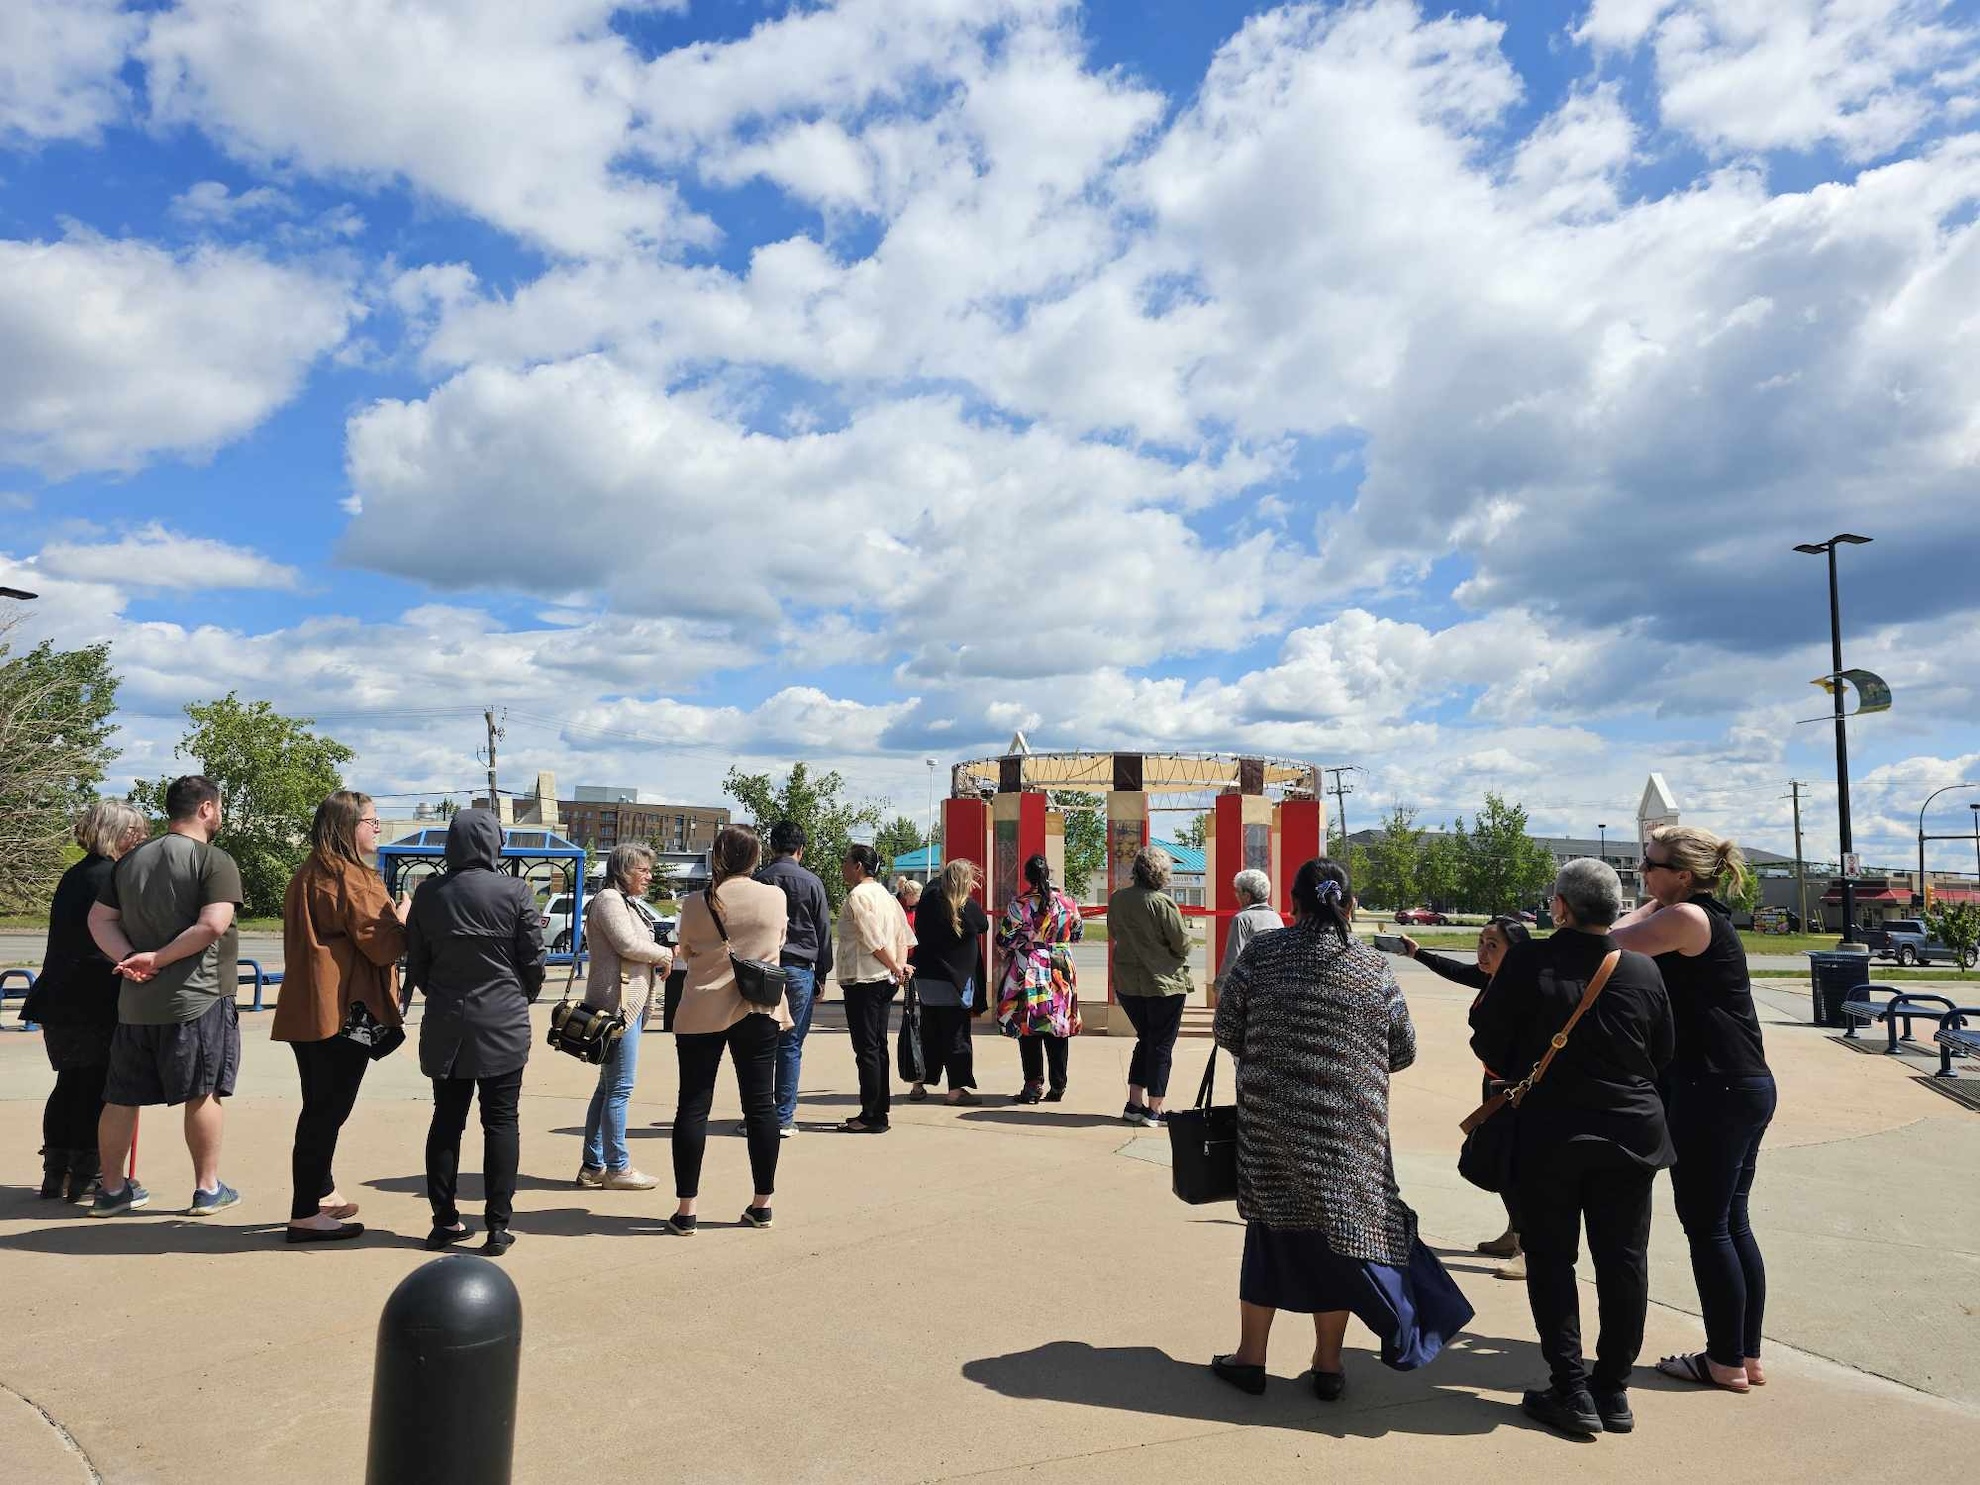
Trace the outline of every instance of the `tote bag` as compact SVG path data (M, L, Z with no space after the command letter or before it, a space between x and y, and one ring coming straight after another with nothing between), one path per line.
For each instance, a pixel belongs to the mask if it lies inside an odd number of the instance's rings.
M1186 1203L1199 1205L1236 1199L1237 1191L1237 1106L1212 1104L1217 1050L1214 1046L1193 1107L1169 1111L1166 1117L1172 1156L1172 1188L1175 1195Z

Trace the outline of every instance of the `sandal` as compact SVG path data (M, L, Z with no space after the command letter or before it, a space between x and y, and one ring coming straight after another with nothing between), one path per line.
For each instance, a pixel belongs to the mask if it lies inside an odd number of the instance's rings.
M1667 1356L1656 1362L1656 1369L1660 1374L1679 1380L1736 1393L1746 1393L1750 1388L1743 1375L1737 1384L1720 1382L1711 1373L1709 1359L1705 1352Z
M925 1085L916 1084L907 1095L907 1101L915 1103L926 1101L929 1095Z

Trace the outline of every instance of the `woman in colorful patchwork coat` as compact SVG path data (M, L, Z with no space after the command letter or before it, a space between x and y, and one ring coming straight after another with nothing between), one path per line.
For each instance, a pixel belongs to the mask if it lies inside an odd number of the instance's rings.
M995 936L1002 967L998 998L998 1017L1003 1034L1019 1038L1024 1085L1017 1102L1060 1101L1066 1089L1069 1039L1081 1031L1074 962L1067 944L1082 939L1082 918L1071 896L1051 886L1049 862L1040 853L1026 860L1023 871L1028 890L1011 901Z

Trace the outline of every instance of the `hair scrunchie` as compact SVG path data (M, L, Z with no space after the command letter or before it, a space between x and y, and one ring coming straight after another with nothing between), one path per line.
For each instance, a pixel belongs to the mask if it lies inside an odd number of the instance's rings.
M1316 888L1316 898L1320 903L1339 902L1343 897L1343 890L1340 883L1330 879L1320 881Z

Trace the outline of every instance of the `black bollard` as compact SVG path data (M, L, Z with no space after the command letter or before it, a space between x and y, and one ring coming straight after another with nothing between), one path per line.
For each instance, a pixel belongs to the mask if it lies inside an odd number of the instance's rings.
M378 1333L366 1479L367 1485L510 1485L522 1328L520 1295L498 1265L470 1255L450 1255L422 1265L397 1286L382 1311Z

